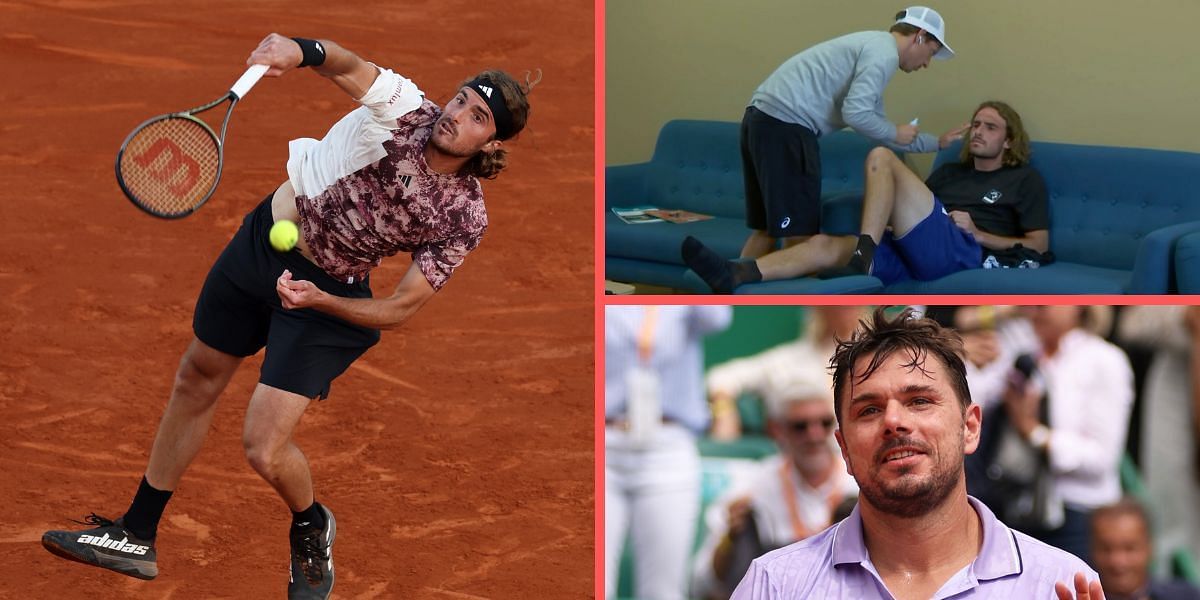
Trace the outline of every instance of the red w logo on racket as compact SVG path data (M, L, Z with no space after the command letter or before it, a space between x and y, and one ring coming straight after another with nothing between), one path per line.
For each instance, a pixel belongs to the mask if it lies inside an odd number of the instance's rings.
M233 108L268 69L267 65L251 65L225 95L209 103L186 111L161 115L139 125L122 143L115 165L118 184L127 197L139 208L155 216L166 218L179 218L194 212L210 197L218 184L223 166L223 147L226 131ZM219 135L207 124L194 116L228 102Z
M200 166L194 159L186 155L174 142L167 138L160 138L145 151L134 157L134 161L142 167L149 169L154 162L165 152L169 153L170 158L158 168L149 171L150 175L162 182L170 184L167 189L177 195L183 196L194 187L199 177ZM171 184L171 180L178 174L181 168L186 170L186 174L181 181Z

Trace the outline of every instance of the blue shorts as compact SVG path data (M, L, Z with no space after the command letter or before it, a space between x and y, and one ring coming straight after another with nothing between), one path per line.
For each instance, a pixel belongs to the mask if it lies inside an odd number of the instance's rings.
M949 216L941 202L934 197L934 205L930 214L901 238L895 238L890 231L885 231L873 257L872 274L886 285L905 280L929 281L966 269L980 268L982 263L982 248L972 235L959 228Z

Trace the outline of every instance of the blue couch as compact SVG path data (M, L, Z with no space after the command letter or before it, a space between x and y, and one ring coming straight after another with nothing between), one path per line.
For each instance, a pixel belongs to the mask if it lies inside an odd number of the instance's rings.
M1177 241L1190 232L1200 231L1200 154L1158 150L1033 142L1031 163L1042 173L1048 188L1050 207L1050 240L1057 262L1035 270L967 270L930 282L904 282L885 287L884 293L903 294L1163 294L1179 291L1174 272L1181 262L1200 254L1200 248L1178 259L1175 255ZM741 286L738 293L809 293L815 284L810 277L793 280ZM939 152L934 166L957 159L958 144ZM1200 272L1186 281L1200 291ZM851 202L840 202L841 210L862 209Z
M679 250L684 237L694 235L718 253L729 258L737 257L750 232L745 225L744 187L739 141L739 123L674 119L662 126L651 161L605 168L605 277L610 280L643 283L707 294L710 289L684 265ZM862 193L864 159L874 144L860 135L846 131L821 137L823 199L844 198L848 192ZM715 216L709 220L683 224L668 223L626 224L613 214L610 208L651 205L667 209L682 209ZM794 280L787 283L792 293L873 293L882 287L878 280L867 276L825 281ZM830 233L852 233L858 230L857 213L830 205L828 214L823 210L823 230Z
M1200 294L1200 232L1193 232L1180 237L1176 245L1174 256L1174 270L1176 275L1177 291L1182 294Z

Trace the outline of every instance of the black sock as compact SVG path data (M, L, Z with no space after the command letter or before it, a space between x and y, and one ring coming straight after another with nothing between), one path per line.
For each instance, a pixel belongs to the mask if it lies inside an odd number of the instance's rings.
M821 270L814 274L821 279L827 279L857 275L870 275L874 255L877 245L869 235L860 235L854 252L846 264Z
M733 261L729 261L735 288L744 283L751 283L763 281L763 276L757 265L756 260L748 260L744 261L738 260Z
M325 525L325 517L324 513L321 509L321 505L314 500L313 504L306 509L298 512L293 511L293 519L291 527L293 531L312 529L322 530Z
M863 234L859 236L855 251L846 266L860 274L869 274L876 245L871 236Z
M734 273L730 262L708 248L696 238L688 236L681 245L681 254L685 264L700 276L713 291L720 294L730 294L737 284L734 278Z
M149 541L156 537L157 527L165 507L174 492L159 490L151 487L144 475L133 501L122 519L124 526L139 539Z

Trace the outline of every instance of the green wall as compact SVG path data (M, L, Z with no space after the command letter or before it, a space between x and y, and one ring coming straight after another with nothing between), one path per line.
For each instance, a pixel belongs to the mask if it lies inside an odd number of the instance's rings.
M705 338L705 368L736 358L755 354L785 342L793 341L800 335L807 308L792 306L734 306L733 321L730 327L721 333Z

